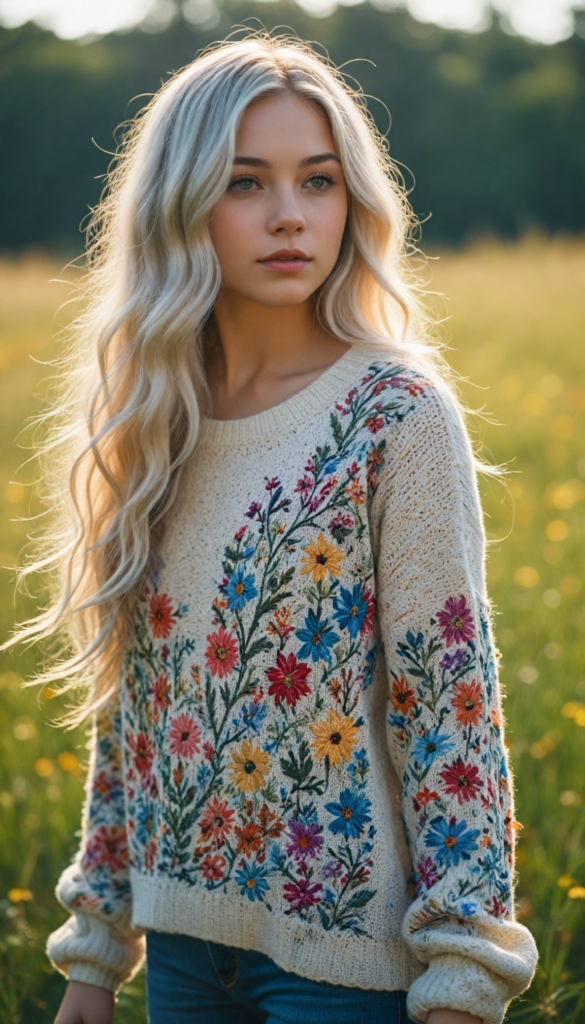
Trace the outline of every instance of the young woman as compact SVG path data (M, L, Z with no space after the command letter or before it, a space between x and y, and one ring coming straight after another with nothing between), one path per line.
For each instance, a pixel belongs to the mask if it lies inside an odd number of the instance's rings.
M425 323L403 261L410 213L385 148L359 98L333 69L299 41L258 36L211 48L164 86L134 128L97 217L89 274L90 305L76 329L77 372L69 361L64 423L53 439L71 476L62 512L68 518L51 555L64 569L55 606L28 629L46 634L69 623L78 651L44 678L92 681L84 712L93 713L94 730L81 849L57 885L59 899L72 915L48 940L48 956L70 980L57 1024L110 1024L117 990L146 963L150 1024L427 1022L431 1024L500 1024L508 1001L530 984L537 956L531 933L513 920L513 792L503 739L497 665L484 572L484 534L471 446L445 364L425 338Z

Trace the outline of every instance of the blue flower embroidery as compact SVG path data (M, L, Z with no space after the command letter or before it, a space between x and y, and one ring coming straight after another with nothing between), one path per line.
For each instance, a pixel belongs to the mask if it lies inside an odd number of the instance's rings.
M455 744L450 739L449 734L441 734L438 727L435 728L427 731L425 735L417 735L415 741L413 749L414 759L421 765L426 768L430 767L437 756L443 756L454 748Z
M438 864L444 864L448 867L457 867L461 859L469 860L472 852L478 850L476 840L480 833L480 829L469 829L466 820L457 822L455 815L448 821L442 816L438 816L430 822L431 827L425 838L426 847L438 849L435 858Z
M347 629L353 640L357 637L364 623L368 610L368 605L364 597L362 584L356 583L351 591L342 586L340 590L341 596L333 598L333 604L336 610L334 616L342 629Z
M334 835L343 834L345 838L357 838L363 831L365 824L372 820L369 812L372 802L360 793L347 788L341 792L338 803L327 803L324 808L335 817L329 825L329 829Z
M264 876L264 869L255 862L249 865L243 858L240 862L239 869L235 873L235 879L237 883L241 888L241 894L246 895L251 902L258 900L262 901L265 893L270 887Z
M310 656L314 662L321 660L331 662L331 649L340 639L329 624L329 619L318 620L313 610L310 609L305 619L305 628L296 629L296 636L304 642L298 653L298 658L302 660Z
M244 575L244 567L238 566L234 571L230 578L225 590L230 610L242 610L248 601L258 596L258 592L255 586L253 574Z

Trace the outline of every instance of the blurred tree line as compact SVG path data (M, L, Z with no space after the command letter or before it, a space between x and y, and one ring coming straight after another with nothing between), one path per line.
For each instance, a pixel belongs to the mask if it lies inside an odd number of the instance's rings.
M6 251L38 246L65 251L79 251L82 241L78 227L103 187L103 177L115 146L115 127L134 114L171 71L180 68L211 40L224 37L245 18L260 18L265 27L287 26L306 39L318 42L338 65L350 61L344 72L355 77L369 96L369 106L381 130L388 133L391 155L403 165L408 187L417 181L410 200L424 224L423 241L460 244L470 236L488 232L513 237L536 225L548 231L582 231L585 224L585 21L578 22L574 37L553 46L540 45L506 34L496 17L488 31L469 34L417 22L402 10L384 10L368 3L339 8L328 17L310 17L289 0L261 4L248 0L211 0L175 0L178 14L164 29L151 24L93 40L65 41L31 23L13 30L0 29L0 249Z

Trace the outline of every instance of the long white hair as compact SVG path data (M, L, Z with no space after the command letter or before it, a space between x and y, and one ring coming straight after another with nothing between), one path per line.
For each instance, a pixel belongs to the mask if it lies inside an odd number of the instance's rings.
M162 520L173 503L182 469L197 443L201 404L208 398L204 372L205 346L222 277L208 230L208 214L228 187L239 121L252 101L287 90L319 106L329 121L348 187L348 220L336 266L314 296L316 316L329 333L354 344L374 341L392 348L397 357L453 383L440 347L430 339L427 315L408 265L409 239L414 220L400 176L359 92L330 63L297 38L259 32L240 40L215 44L167 82L128 128L108 181L105 197L93 214L89 232L87 272L82 285L83 309L71 328L58 397L43 417L45 436L41 453L50 523L39 543L39 551L21 573L46 572L51 585L48 607L20 627L15 639L37 639L65 632L69 649L32 680L66 691L81 684L84 698L62 722L75 725L110 698L118 684L122 652L136 597L145 583Z

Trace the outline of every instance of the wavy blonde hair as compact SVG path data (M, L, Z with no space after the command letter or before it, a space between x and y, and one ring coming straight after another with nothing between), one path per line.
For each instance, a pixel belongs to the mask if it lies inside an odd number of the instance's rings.
M239 122L252 101L287 90L318 105L328 116L350 195L348 221L336 267L314 295L315 313L327 331L349 343L376 342L390 346L398 356L451 383L453 379L439 347L429 339L428 320L408 260L413 217L400 176L358 90L330 63L297 38L260 33L213 45L168 81L128 128L109 177L106 195L93 214L89 230L87 271L82 285L83 311L73 324L57 400L42 418L45 432L42 448L46 499L52 519L40 542L40 552L21 572L48 573L51 597L45 609L21 626L16 639L37 639L66 633L69 648L32 680L65 691L82 684L84 698L61 723L75 725L106 702L117 688L123 649L137 594L144 585L163 518L173 504L183 467L197 444L201 404L208 400L204 369L205 345L222 276L208 230L208 214L228 186Z

